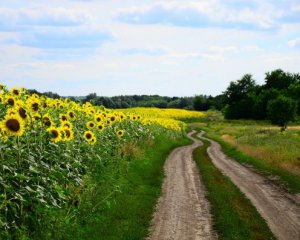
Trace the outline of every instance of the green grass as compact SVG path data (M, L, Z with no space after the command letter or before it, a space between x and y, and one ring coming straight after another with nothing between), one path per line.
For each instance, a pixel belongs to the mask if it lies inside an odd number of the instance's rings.
M260 240L275 239L265 222L251 203L230 180L230 179L222 174L212 163L208 155L206 150L209 145L207 141L200 140L204 142L204 146L197 148L193 153L193 157L197 164L204 183L208 192L208 196L207 197L212 207L211 211L212 211L214 226L218 234L220 239Z
M114 184L119 186L119 191L115 192L103 194L104 186L99 185L95 185L92 193L87 193L89 201L82 202L80 212L76 214L76 219L58 227L57 231L50 229L51 235L39 237L36 239L47 239L80 240L91 239L95 240L99 239L108 240L136 240L143 239L147 236L150 223L158 197L160 196L162 183L164 177L163 166L168 154L175 148L179 146L190 144L192 142L185 137L175 139L169 138L165 135L159 135L152 144L142 143L139 149L140 153L131 156L129 165L125 164L121 170L120 178ZM105 194L109 197L103 200ZM93 208L98 204L97 208Z
M163 168L164 163L167 156L171 150L178 146L190 143L191 142L186 139L177 142L168 140L162 136L156 144L145 152L142 159L136 159L130 167L128 173L128 175L123 184L126 188L116 197L114 202L111 207L99 212L99 219L90 226L89 225L90 231L83 239L113 239L118 240L122 239L127 240L136 240L145 238L148 232L149 224L151 220L155 205L160 194L163 177L164 177Z
M193 127L204 130L208 137L220 143L225 154L241 163L252 165L263 174L267 176L275 176L274 181L279 184L283 185L294 193L300 193L300 175L296 174L300 161L299 157L300 151L300 139L299 130L288 130L285 134L280 134L278 130L270 129L266 128L271 126L264 122L256 121L257 122L239 121L236 122L230 121L228 122L221 122L206 124L193 124ZM225 134L231 136L235 141L236 145L225 141L221 136Z

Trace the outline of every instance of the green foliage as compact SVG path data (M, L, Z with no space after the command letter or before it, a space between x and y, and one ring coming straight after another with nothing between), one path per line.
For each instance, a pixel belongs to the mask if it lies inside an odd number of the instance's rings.
M154 134L150 136L145 136L134 143L132 141L124 142L114 151L105 158L97 159L93 159L93 167L88 175L84 180L84 186L76 196L74 204L62 209L53 208L48 210L42 217L40 226L35 233L32 239L41 240L63 240L74 239L78 240L91 239L144 239L148 233L149 225L155 206L158 197L161 191L161 185L163 178L163 165L167 156L172 149L178 146L191 143L182 134L175 134L171 131L156 127L152 127L151 132Z
M266 73L265 80L265 84L260 86L256 84L251 75L249 74L244 75L241 79L235 82L231 82L227 89L224 93L226 106L224 110L225 119L259 119L263 120L268 118L267 114L268 110L268 103L275 99L280 95L290 98L298 103L297 113L300 114L300 109L299 105L300 101L300 74L292 74L277 68L276 70ZM288 121L292 120L295 116L285 116L289 118ZM293 114L292 110L287 114Z
M273 124L277 124L283 128L284 131L286 127L288 122L294 120L296 116L297 108L297 102L293 100L290 98L280 95L275 99L268 102L267 109L268 118L270 119Z

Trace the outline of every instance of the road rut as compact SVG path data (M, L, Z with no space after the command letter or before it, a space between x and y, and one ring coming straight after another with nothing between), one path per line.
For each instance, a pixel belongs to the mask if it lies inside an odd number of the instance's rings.
M250 200L267 223L274 235L280 240L296 240L300 239L300 195L294 195L289 193L281 187L276 185L266 177L239 163L229 158L222 152L220 144L210 139L200 136L204 139L209 141L211 144L207 151L215 166L221 170L223 174L227 175L231 180Z
M147 240L191 240L214 239L218 239L212 228L212 217L210 213L210 203L205 199L206 192L197 167L192 158L192 154L193 150L202 144L201 141L192 138L193 131L187 136L195 142L191 145L177 148L170 154L165 163L164 168L166 176L163 183L163 189L162 196L159 198L155 213L151 223L150 234Z

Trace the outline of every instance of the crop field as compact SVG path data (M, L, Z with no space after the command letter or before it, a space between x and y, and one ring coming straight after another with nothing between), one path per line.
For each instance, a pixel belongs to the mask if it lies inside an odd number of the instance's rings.
M88 102L82 105L67 99L52 99L32 94L27 94L26 89L8 89L1 85L0 106L1 128L0 149L0 171L0 210L1 238L8 239L25 238L39 231L39 223L55 224L46 216L54 209L63 209L63 219L65 223L78 216L80 203L88 191L93 193L93 177L101 189L103 196L110 193L119 191L118 180L130 164L130 158L139 155L140 150L137 145L141 142L145 142L151 145L159 135L165 135L172 139L182 139L186 124L176 119L181 117L190 118L203 114L201 113L181 110L137 109L122 111L116 111L94 106ZM103 199L102 204L108 202L109 197ZM94 204L93 211L101 204Z

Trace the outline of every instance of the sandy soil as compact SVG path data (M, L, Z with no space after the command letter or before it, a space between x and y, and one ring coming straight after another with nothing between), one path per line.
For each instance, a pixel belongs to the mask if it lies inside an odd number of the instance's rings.
M289 193L281 187L274 184L274 182L258 173L246 166L242 165L226 156L221 150L221 146L216 142L203 137L212 143L208 149L208 153L213 162L224 174L228 176L237 187L247 196L258 211L266 221L274 235L281 240L300 240L300 195L294 195Z
M218 239L212 228L212 217L210 213L210 207L209 202L205 199L206 192L202 182L196 165L192 158L192 153L194 149L201 145L201 142L192 138L193 131L188 135L194 142L194 144L187 146L177 148L170 154L165 163L164 167L166 176L163 185L163 192L157 204L157 209L153 217L148 240L191 240L214 239Z

